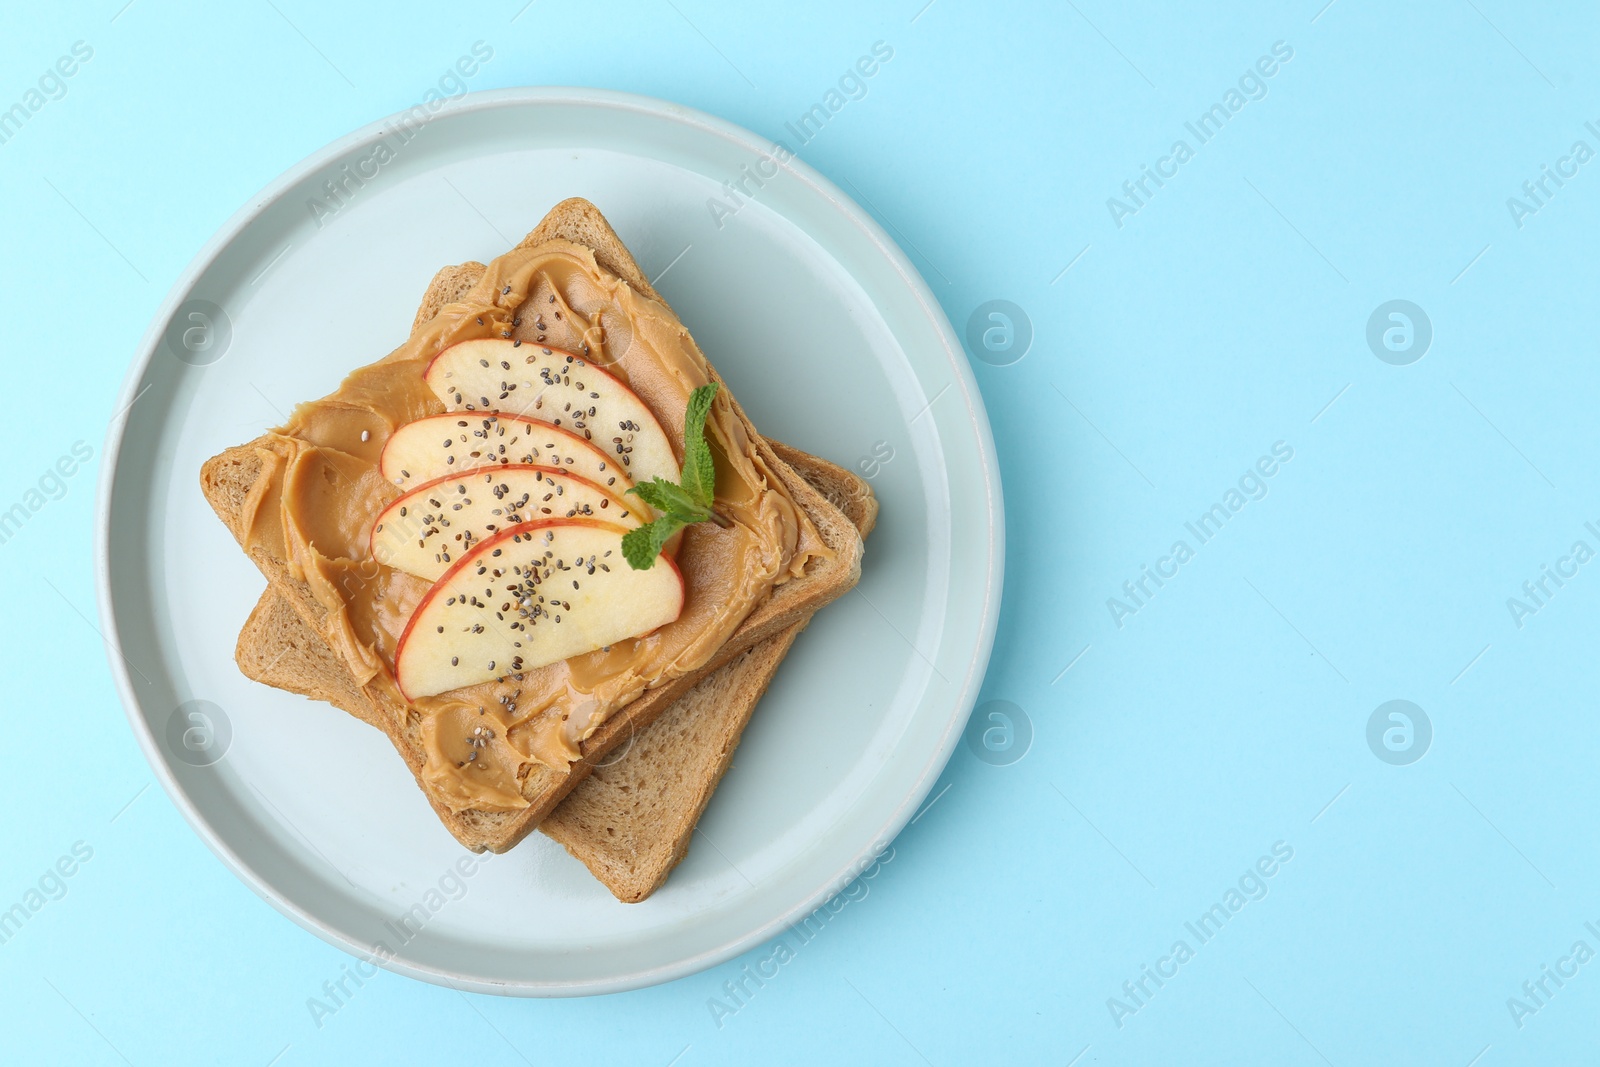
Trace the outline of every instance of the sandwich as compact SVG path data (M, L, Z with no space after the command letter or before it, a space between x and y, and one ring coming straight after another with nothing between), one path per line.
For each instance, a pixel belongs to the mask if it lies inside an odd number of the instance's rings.
M385 731L447 829L470 850L504 852L541 824L625 899L643 899L678 859L756 699L810 615L854 586L875 506L865 485L846 472L765 441L598 211L584 200L560 203L518 247L491 262L441 270L404 345L349 376L335 393L297 408L284 426L207 461L200 480L206 497L270 584L240 639L238 661L251 676L332 702ZM558 816L557 807L602 763L600 783L660 790L660 804L627 824L628 844L607 854L598 840L618 837L615 797L591 788ZM667 712L688 731L649 732ZM705 707L724 714L702 731Z

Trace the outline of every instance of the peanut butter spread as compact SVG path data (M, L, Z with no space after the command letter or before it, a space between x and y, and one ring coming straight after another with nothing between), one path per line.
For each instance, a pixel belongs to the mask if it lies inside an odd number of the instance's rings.
M475 338L505 337L565 349L621 378L649 406L672 441L681 464L684 413L690 392L711 379L706 361L673 313L600 267L589 249L563 240L501 255L463 300L446 306L387 357L353 372L331 396L298 406L286 424L261 439L262 472L243 509L247 550L260 549L282 560L327 611L322 633L363 686L392 706L408 705L394 681L395 644L429 583L375 562L368 537L375 517L400 491L378 474L378 460L389 435L401 425L446 410L422 378L431 357L448 345ZM615 711L651 687L702 667L775 586L802 574L812 560L831 555L814 526L763 459L724 392L717 396L706 428L717 466L716 507L732 526L699 523L685 530L676 554L687 592L680 618L647 635L519 675L408 702L426 756L422 772L451 809L515 810L528 807L519 784L535 763L566 771L585 740Z

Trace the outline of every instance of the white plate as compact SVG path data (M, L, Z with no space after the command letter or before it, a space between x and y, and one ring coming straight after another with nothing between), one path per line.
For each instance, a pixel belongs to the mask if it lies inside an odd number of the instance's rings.
M589 90L498 91L462 97L402 146L386 121L353 133L290 170L236 215L185 271L146 335L109 434L99 503L98 586L113 668L135 733L169 795L213 851L265 900L330 943L418 978L496 994L561 995L622 990L671 979L720 962L771 937L839 891L908 821L952 753L988 663L1000 595L1003 539L999 480L987 418L957 337L918 273L869 216L808 166L791 161L719 228L707 203L771 151L770 143L719 120L657 100ZM869 474L883 507L858 590L822 611L782 666L705 818L687 859L647 903L623 906L562 850L536 834L506 856L478 859L470 876L452 872L466 854L442 828L383 736L338 711L246 681L232 662L236 634L265 583L203 501L196 478L205 458L251 438L403 340L430 276L444 264L489 259L520 239L557 200L584 195L605 213L765 433ZM343 178L342 207L313 211L347 163L363 182ZM363 165L386 136L394 158Z

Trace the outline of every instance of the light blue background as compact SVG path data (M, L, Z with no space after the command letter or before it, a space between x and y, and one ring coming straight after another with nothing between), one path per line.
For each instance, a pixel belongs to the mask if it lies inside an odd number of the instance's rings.
M8 753L0 780L0 908L81 839L94 856L0 953L0 1060L80 1063L607 1062L1158 1063L1555 1063L1595 1056L1600 963L1591 962L1518 1026L1506 1002L1600 923L1595 630L1600 564L1589 564L1519 629L1505 603L1599 521L1594 237L1600 217L1600 160L1585 167L1518 229L1505 203L1600 120L1600 20L1580 4L1301 2L1176 12L1171 5L812 4L781 14L696 1L328 5L295 0L10 5L0 24L0 108L82 39L95 56L0 151L9 408L2 510L81 438L96 455L0 552ZM707 1007L741 962L640 993L570 1002L497 1001L381 974L319 1028L305 1006L346 959L260 902L210 855L159 790L126 727L93 622L92 505L103 432L136 343L174 278L216 228L274 175L348 130L409 105L478 39L496 51L471 86L594 85L675 99L776 138L879 39L895 56L801 156L866 201L922 271L959 331L986 300L1013 300L1032 320L1032 349L1009 367L974 363L995 429L1007 489L1008 590L985 695L1023 708L1034 734L1022 759L997 767L959 748L932 807L896 842L893 862L721 1028ZM1267 487L1119 629L1105 602L1156 560L1278 440L1295 450ZM1366 743L1367 718L1388 699L1414 700L1433 722L1431 749L1408 767L1381 762ZM1425 308L1435 337L1420 362L1392 367L1366 346L1368 315L1396 297ZM1280 40L1294 55L1206 146L1183 129ZM1184 929L1280 840L1294 855L1206 946ZM1105 202L1181 137L1197 154L1119 229ZM1196 954L1119 1027L1106 1003L1182 937Z

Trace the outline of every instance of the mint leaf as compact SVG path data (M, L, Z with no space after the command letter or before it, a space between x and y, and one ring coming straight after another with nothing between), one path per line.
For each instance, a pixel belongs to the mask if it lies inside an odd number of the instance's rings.
M719 385L711 383L693 390L688 402L685 418L684 460L680 486L657 476L625 491L637 495L660 515L651 523L629 531L622 539L623 556L634 570L645 570L651 568L666 542L686 525L709 520L728 527L730 521L714 512L715 470L713 453L705 436L705 424Z
M685 417L684 442L684 461L682 471L682 483L689 496L702 508L709 509L713 503L715 484L715 472L712 452L703 432L713 399L719 388L716 382L694 389L689 400Z
M663 515L677 516L687 521L700 521L706 518L705 509L699 506L684 487L656 476L651 481L640 483L625 492L637 495L647 504Z
M646 570L651 568L666 542L687 524L674 516L664 516L648 524L629 531L622 539L623 556L634 570Z

